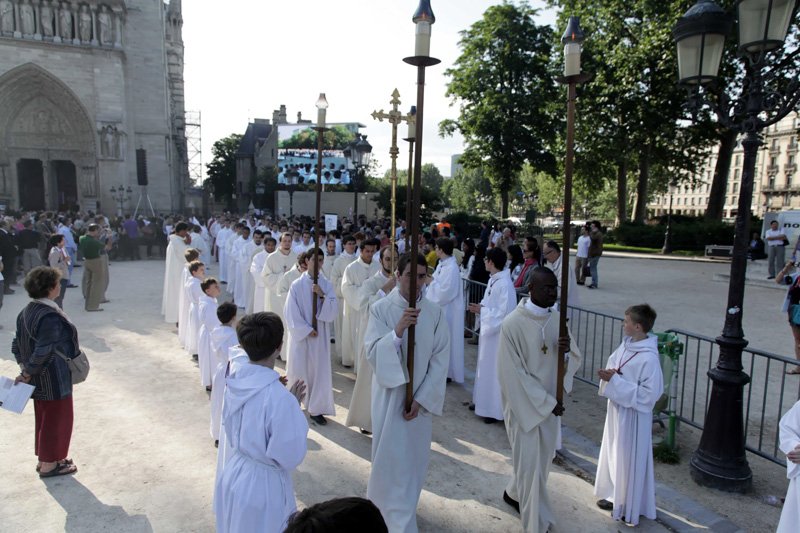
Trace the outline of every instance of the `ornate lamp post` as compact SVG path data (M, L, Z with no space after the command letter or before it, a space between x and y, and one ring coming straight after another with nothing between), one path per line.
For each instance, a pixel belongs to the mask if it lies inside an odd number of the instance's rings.
M410 219L411 231L410 251L412 259L411 263L410 294L416 294L417 285L416 266L416 256L419 250L419 241L421 197L421 179L425 77L426 68L441 63L439 59L430 57L430 43L432 26L435 22L435 17L430 4L430 0L421 0L412 18L415 25L415 55L403 59L408 64L417 67L417 101L416 105L414 169L412 191L412 206ZM413 325L408 328L407 347L407 364L409 379L406 388L406 410L410 410L413 399L415 329ZM415 308L416 302L411 300L408 307Z
M112 186L110 190L111 196L114 201L118 204L118 216L122 216L124 208L124 204L131 199L133 191L130 186L126 189L120 185L119 188Z
M772 62L770 52L780 50L786 37L796 0L741 0L737 3L739 36L739 50L743 63L742 93L733 101L722 91L707 88L718 88L718 73L726 37L733 25L733 17L710 0L699 0L677 22L672 34L677 46L680 83L689 87L688 107L695 114L705 106L714 111L720 124L743 135L744 164L735 227L735 236L724 328L722 334L716 339L720 352L717 366L707 373L712 382L712 390L700 444L690 462L692 478L699 484L733 492L746 492L752 485L752 474L745 455L745 436L743 426L743 388L751 379L742 369L742 351L747 346L742 327L742 317L750 216L757 151L763 142L761 133L764 128L776 123L797 107L800 96L799 84L796 79L776 88L770 87L774 77L765 74L765 70Z
M671 220L673 209L673 201L675 192L677 187L677 182L673 179L669 184L669 207L666 227L665 234L665 238L661 253L665 255L672 253L671 232Z
M582 47L585 37L580 25L580 18L574 16L569 18L568 25L561 39L564 49L565 62L564 75L555 79L561 84L568 86L567 128L566 147L564 213L562 239L561 280L568 280L570 267L569 262L569 251L571 244L571 233L572 188L574 161L575 113L575 103L577 96L577 85L590 80L590 75L581 73L580 59ZM568 335L567 325L568 291L569 285L566 281L561 284L560 293L560 338ZM565 357L565 352L559 350L556 398L559 406L563 406L563 383L566 370Z
M287 187L290 199L290 211L289 215L291 219L293 216L293 195L297 187L298 183L299 173L296 169L292 169L286 173Z
M317 125L314 129L317 133L318 162L317 165L317 177L315 187L315 216L314 223L315 227L314 232L314 260L313 281L315 285L318 283L319 267L319 235L324 232L324 227L320 222L321 213L322 173L323 159L324 133L329 129L325 127L326 121L326 112L328 104L325 93L321 93L316 104L318 111ZM315 292L312 297L312 329L317 330L317 318L318 296Z

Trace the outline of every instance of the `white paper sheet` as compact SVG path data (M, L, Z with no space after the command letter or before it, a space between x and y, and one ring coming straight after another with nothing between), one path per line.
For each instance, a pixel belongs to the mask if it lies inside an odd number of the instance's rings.
M0 408L19 414L22 413L35 388L34 386L23 383L14 384L14 380L0 375Z

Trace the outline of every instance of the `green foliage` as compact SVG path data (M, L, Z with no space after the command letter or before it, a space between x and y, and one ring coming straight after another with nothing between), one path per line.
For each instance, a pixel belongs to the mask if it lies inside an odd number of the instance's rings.
M680 455L677 450L670 448L665 441L653 448L653 456L656 461L666 464L680 464Z
M451 225L456 234L465 237L469 237L476 238L480 236L481 228L481 222L486 218L473 213L475 212L458 211L449 213L445 218Z
M556 168L552 147L558 123L553 106L557 92L549 64L554 36L550 27L536 25L532 17L537 13L527 3L513 4L507 2L489 7L485 12L483 18L461 33L461 54L446 74L450 79L446 93L459 108L458 120L446 120L440 123L440 135L447 136L459 131L464 137L466 147L460 162L468 169L484 169L494 189L502 198L502 218L508 217L509 194L517 175L526 161L539 171L554 173Z
M432 218L432 212L437 211L441 211L444 207L441 194L438 193L427 184L423 182L421 194L420 216L422 220L429 222ZM391 217L391 180L386 178L377 179L375 178L368 178L367 183L367 190L378 193L376 200L378 207L383 210L387 217ZM405 179L401 183L398 177L398 182L396 188L396 220L406 219L407 194L406 191L406 183Z
M212 148L212 161L207 164L207 177L203 183L203 187L208 193L213 195L217 202L229 202L236 189L236 156L242 137L238 134L232 134L215 142Z
M309 128L296 131L290 138L281 141L280 148L285 149L318 149L317 132L309 127ZM336 126L324 133L323 141L325 149L342 150L355 139L354 134L342 126Z
M701 218L687 218L683 220L673 220L671 231L672 247L677 250L689 250L698 251L703 250L706 245L733 245L734 229L732 225L714 221L706 221ZM622 245L640 247L659 248L663 245L666 228L666 224L649 225L632 222L627 222L621 224L609 234L609 240Z
M426 163L422 165L421 176L421 183L426 187L438 194L442 193L442 188L445 181L437 166L431 163ZM408 176L408 170L397 170L398 187L406 187ZM384 179L390 180L391 176L391 170L389 169L384 174Z
M445 204L455 211L475 212L480 211L489 211L494 204L491 184L481 168L476 169L462 169L452 178L444 182L441 192ZM489 202L484 199L491 198Z

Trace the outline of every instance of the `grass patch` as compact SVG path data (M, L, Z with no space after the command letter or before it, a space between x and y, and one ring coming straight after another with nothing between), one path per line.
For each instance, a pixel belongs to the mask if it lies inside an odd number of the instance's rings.
M655 447L653 451L654 460L667 464L678 464L680 461L679 453L675 450L670 448L665 442L663 442Z

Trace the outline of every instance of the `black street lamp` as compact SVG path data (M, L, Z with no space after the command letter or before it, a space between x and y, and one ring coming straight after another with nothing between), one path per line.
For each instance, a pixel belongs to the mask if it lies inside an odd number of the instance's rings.
M299 172L295 169L287 171L286 175L287 185L287 189L289 194L290 200L290 210L289 217L292 218L293 216L293 195L298 186Z
M367 140L367 135L356 134L356 138L344 151L344 156L349 159L350 164L354 171L351 176L354 192L354 198L353 221L356 222L358 218L358 193L363 181L365 168L368 168L371 158L372 146Z
M677 187L677 182L673 179L669 184L669 207L666 226L664 243L662 247L661 254L667 255L672 253L671 230L673 206L674 193Z
M114 201L119 204L118 213L120 217L123 213L125 201L126 202L130 200L133 192L130 186L126 189L120 185L119 188L112 186L110 190L111 196Z
M735 227L735 236L723 334L716 339L720 352L717 366L707 373L712 382L712 390L700 444L691 460L691 475L698 484L733 492L745 492L751 488L752 474L745 455L745 437L743 423L743 389L751 380L742 368L742 351L747 345L742 327L742 321L750 216L757 151L763 143L761 132L769 126L778 122L796 108L800 99L800 85L796 79L784 83L780 80L773 86L774 76L763 71L774 62L769 53L782 48L797 0L740 0L736 5L738 13L739 50L743 63L742 93L732 101L718 86L718 72L722 57L725 39L733 24L733 17L710 0L698 0L696 4L679 19L673 31L673 37L677 45L680 84L687 85L689 92L688 106L694 115L706 106L714 111L721 125L743 135L744 164Z

